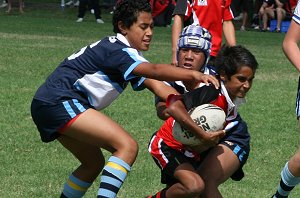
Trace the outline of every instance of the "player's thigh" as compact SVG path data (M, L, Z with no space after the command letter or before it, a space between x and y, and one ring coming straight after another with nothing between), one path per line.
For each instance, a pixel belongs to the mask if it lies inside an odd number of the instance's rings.
M220 144L215 147L209 151L209 152L202 163L201 164L198 170L200 175L205 181L206 182L212 180L218 184L220 184L224 182L239 168L240 164L238 157L234 154L232 150L226 146L224 145Z
M113 152L124 149L124 151L129 148L133 148L132 152L137 152L133 149L137 150L137 144L135 140L117 123L107 116L100 112L93 109L89 109L84 112L65 130L64 130L62 134L84 142L95 146L103 148L113 153Z

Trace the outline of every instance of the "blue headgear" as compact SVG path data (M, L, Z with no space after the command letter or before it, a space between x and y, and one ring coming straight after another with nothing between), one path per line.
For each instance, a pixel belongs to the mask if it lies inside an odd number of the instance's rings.
M203 66L202 67L206 65L209 59L211 50L211 35L208 30L198 25L196 25L192 24L184 28L181 33L179 37L177 48L177 58L178 60L179 50L182 48L195 48L199 49L204 52L206 59Z

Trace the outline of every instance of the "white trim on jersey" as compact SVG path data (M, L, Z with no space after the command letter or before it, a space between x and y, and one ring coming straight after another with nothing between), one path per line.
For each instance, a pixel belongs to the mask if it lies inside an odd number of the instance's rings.
M99 71L98 73L86 75L76 81L74 85L77 89L84 92L88 97L89 103L97 109L102 109L106 107L112 103L123 91L123 90L118 84L118 83L110 81L110 80L106 75Z
M293 20L299 24L300 26L300 1L298 1L297 5L294 12L293 19Z

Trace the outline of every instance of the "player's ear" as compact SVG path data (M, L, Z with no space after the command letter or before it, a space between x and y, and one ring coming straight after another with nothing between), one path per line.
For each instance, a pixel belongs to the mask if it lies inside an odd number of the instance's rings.
M220 71L220 78L224 83L226 81L227 77L224 71Z
M119 21L118 23L118 27L122 35L126 35L127 33L127 29L122 21Z

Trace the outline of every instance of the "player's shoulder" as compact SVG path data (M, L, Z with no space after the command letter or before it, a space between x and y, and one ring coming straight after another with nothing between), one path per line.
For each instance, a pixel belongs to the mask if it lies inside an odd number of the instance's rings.
M209 103L214 100L219 96L220 91L213 86L214 85L208 85L210 86L203 85L205 86L202 86L189 92L188 92L182 96L183 98L183 100L188 110L189 109L193 107L198 106L200 106L198 105Z
M203 95L203 94L207 95L211 95L217 97L218 94L219 96L220 90L215 87L214 85L210 84L208 85L203 85L196 89L199 93Z

